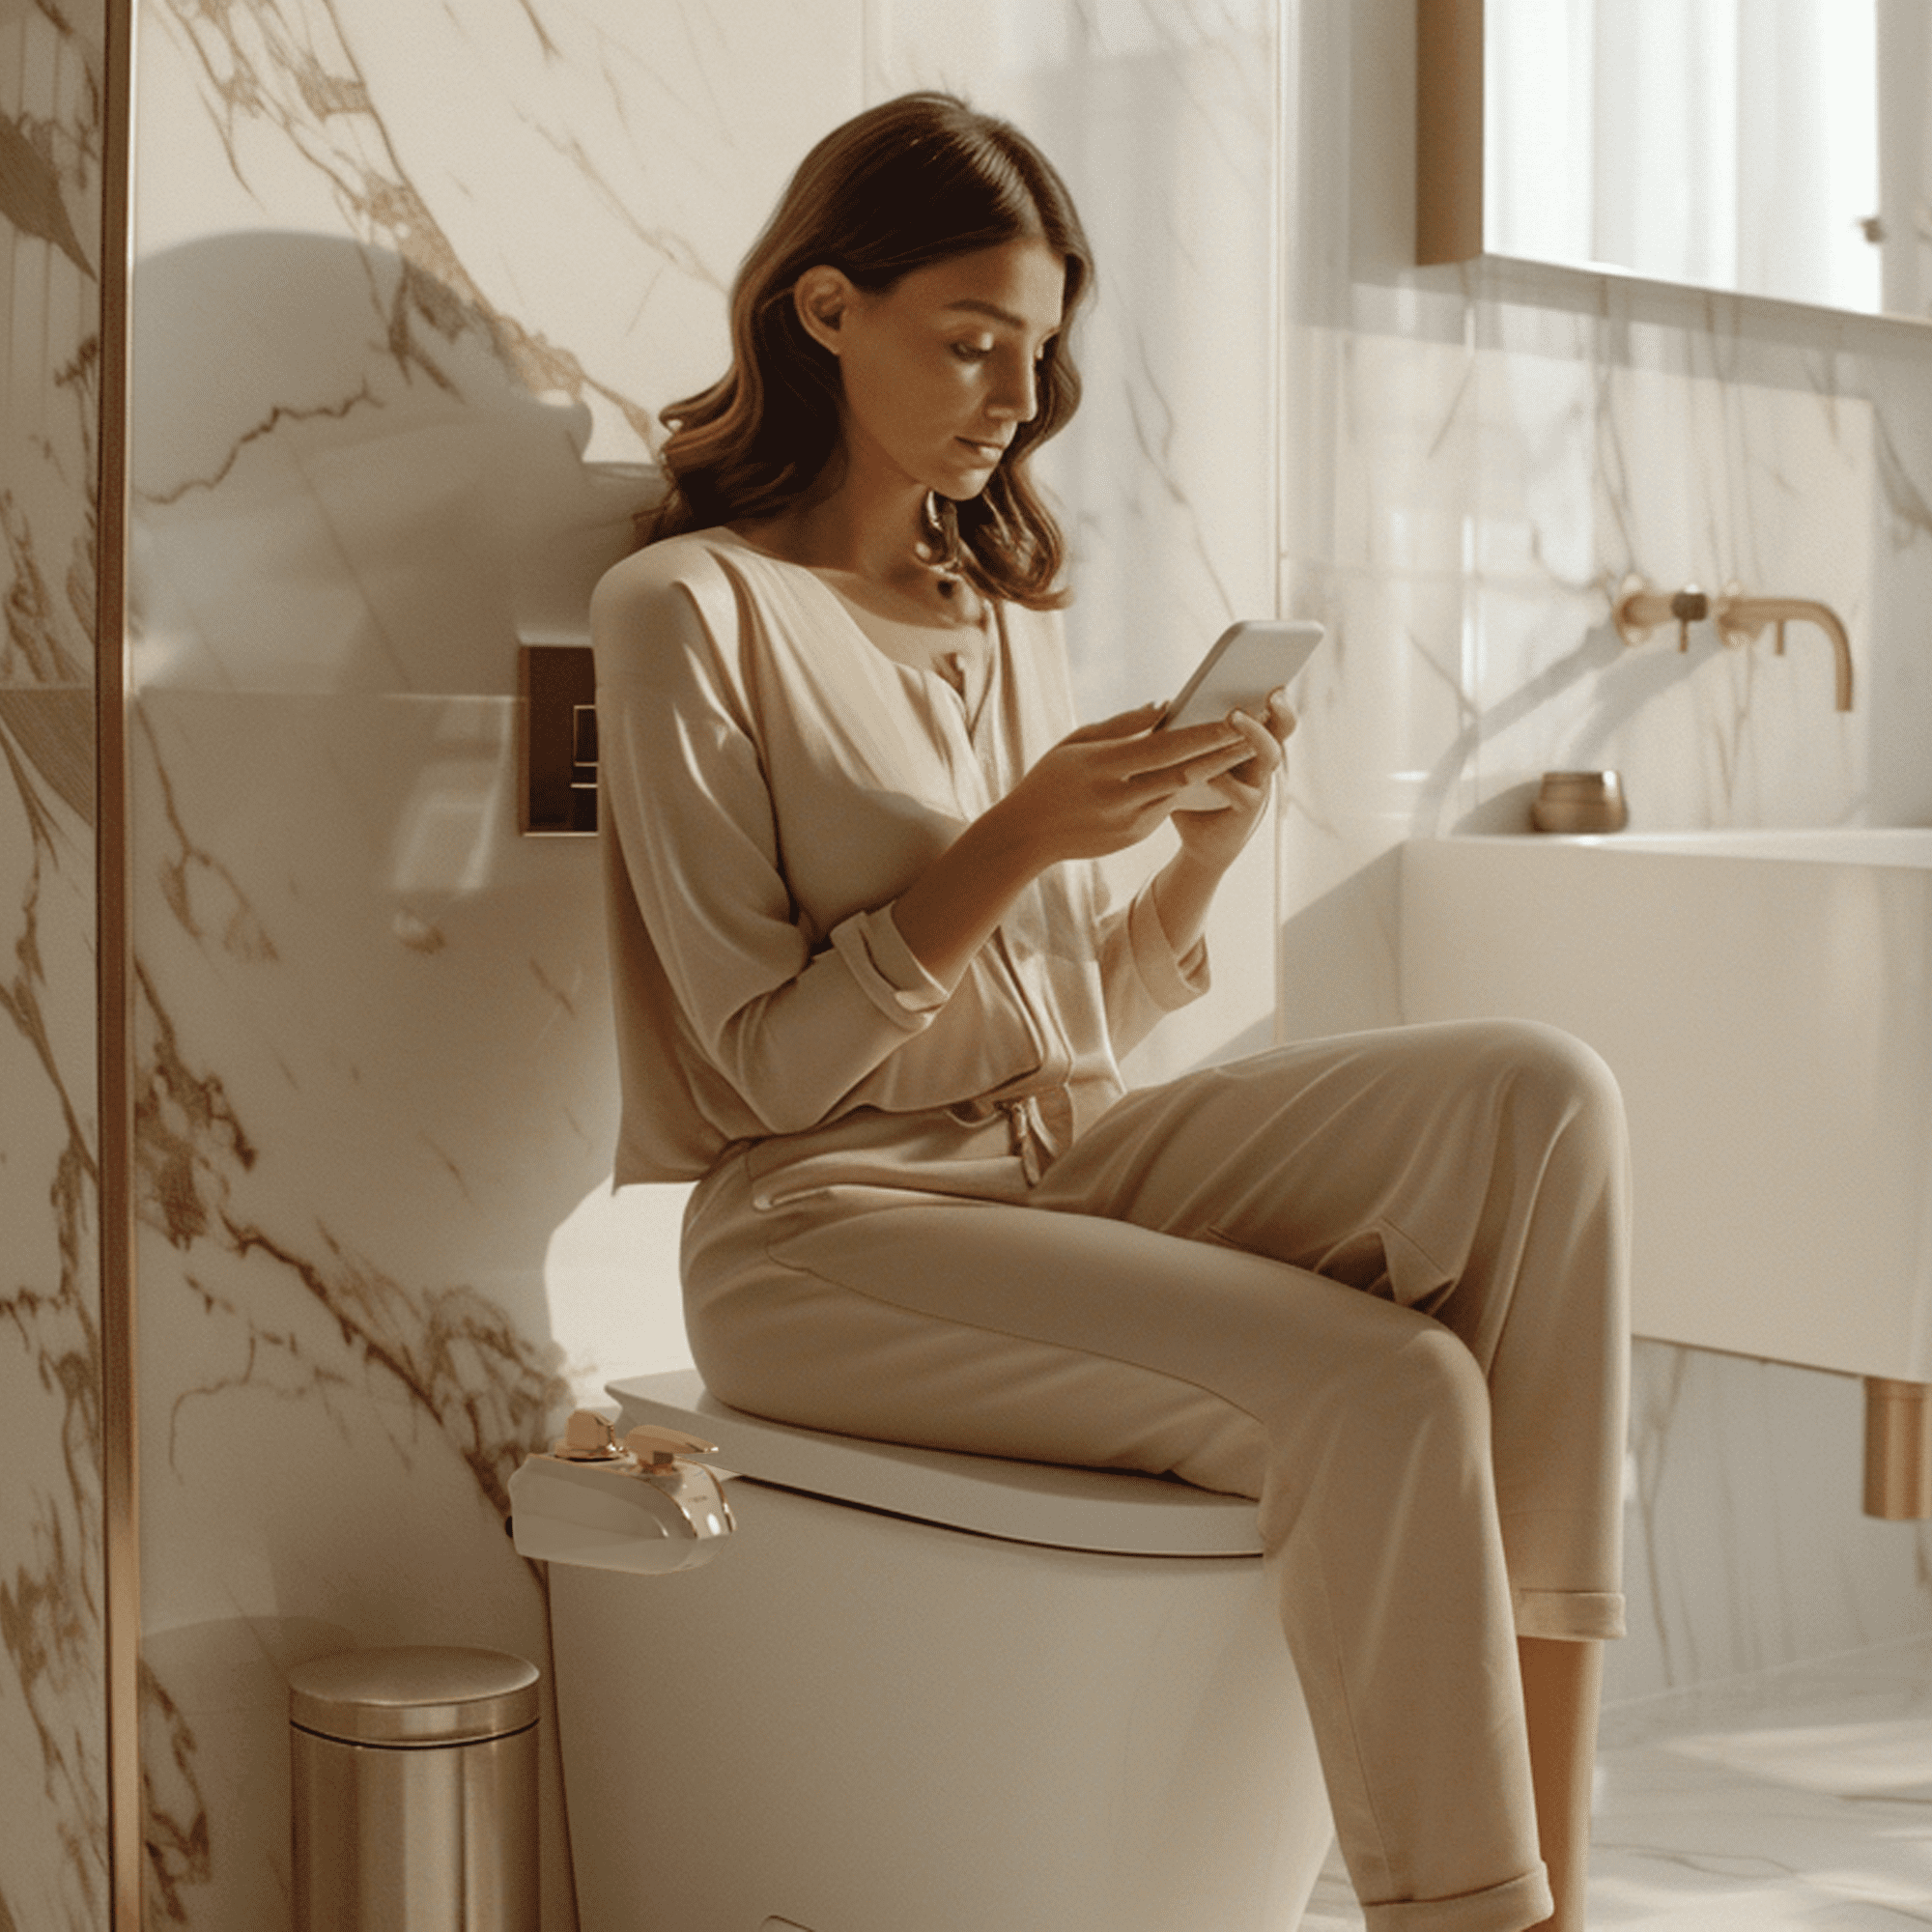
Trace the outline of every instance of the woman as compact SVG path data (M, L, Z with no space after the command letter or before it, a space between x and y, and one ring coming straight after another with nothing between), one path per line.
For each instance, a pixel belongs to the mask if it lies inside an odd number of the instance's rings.
M1065 334L1091 282L1090 254L1064 185L1023 136L946 97L923 95L862 114L809 155L734 288L732 368L713 389L666 411L670 493L593 603L624 1111L617 1179L696 1178L682 1247L689 1338L707 1383L726 1403L805 1425L941 1447L1160 1472L1258 1498L1269 1574L1308 1702L1353 1884L1380 1932L1579 1927L1600 1639L1621 1632L1617 1537L1624 1395L1623 1154L1617 1097L1601 1062L1560 1034L1512 1024L1418 1028L1293 1046L1127 1095L1116 1057L1208 984L1203 926L1214 888L1265 811L1293 721L1277 692L1261 715L1158 733L1152 705L1073 730L1057 624L1063 542L1028 480L1030 452L1069 418L1079 390ZM1179 848L1128 906L1106 908L1091 863L1173 820ZM1222 810L1175 810L1194 781L1210 781Z

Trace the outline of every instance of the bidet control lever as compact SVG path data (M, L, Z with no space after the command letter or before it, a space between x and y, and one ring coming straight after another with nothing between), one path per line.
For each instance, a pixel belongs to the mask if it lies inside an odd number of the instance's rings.
M714 1453L719 1446L680 1431L663 1425L639 1425L630 1430L623 1439L623 1448L646 1467L667 1467L681 1455Z

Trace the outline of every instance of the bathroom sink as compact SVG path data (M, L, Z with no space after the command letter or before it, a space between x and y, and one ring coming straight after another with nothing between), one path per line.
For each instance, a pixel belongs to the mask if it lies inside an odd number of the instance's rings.
M1556 1023L1597 1047L1619 1077L1629 1111L1634 1174L1634 1327L1642 1336L1871 1377L1932 1381L1932 829L1832 829L1411 840L1402 851L1401 987L1406 1019L1512 1015Z

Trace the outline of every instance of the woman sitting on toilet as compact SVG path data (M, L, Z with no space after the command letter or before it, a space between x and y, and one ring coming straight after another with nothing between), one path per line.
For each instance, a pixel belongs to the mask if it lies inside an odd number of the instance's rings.
M1023 135L946 96L913 95L860 115L808 156L733 288L731 368L711 389L665 411L669 493L592 606L623 1102L618 1181L697 1178L682 1243L689 1341L708 1387L725 1403L787 1422L905 1443L1155 1472L1259 1498L1262 1534L1353 1884L1378 1932L1581 1927L1601 1639L1621 1634L1619 1526L1626 1359L1626 1163L1618 1096L1602 1062L1563 1034L1512 1022L1422 1026L1296 1044L1128 1094L1117 1058L1208 983L1203 927L1214 888L1265 813L1294 720L1277 692L1261 715L1155 733L1156 705L1074 729L1059 624L1065 545L1027 470L1079 399L1067 333L1091 282L1091 254L1065 185ZM1094 864L1173 821L1179 848L1128 905L1108 907ZM1177 811L1180 791L1208 778L1224 808Z

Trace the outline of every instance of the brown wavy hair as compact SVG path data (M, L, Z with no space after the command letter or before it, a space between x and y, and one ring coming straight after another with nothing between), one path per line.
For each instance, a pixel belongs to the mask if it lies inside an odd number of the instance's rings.
M1066 339L1074 312L1093 280L1092 254L1069 193L1051 164L1019 130L946 94L915 92L867 110L828 134L807 156L737 274L730 301L731 365L720 382L660 412L670 433L660 457L669 485L666 497L636 519L640 542L780 512L810 489L839 450L842 391L838 362L804 329L793 307L793 287L805 270L823 264L837 268L867 294L883 294L909 271L1014 240L1042 239L1066 264L1063 325L1039 362L1037 412L1018 430L982 493L964 501L937 498L941 539L952 567L986 595L1042 609L1066 602L1058 582L1065 555L1065 538L1028 475L1030 455L1072 417L1081 384Z

